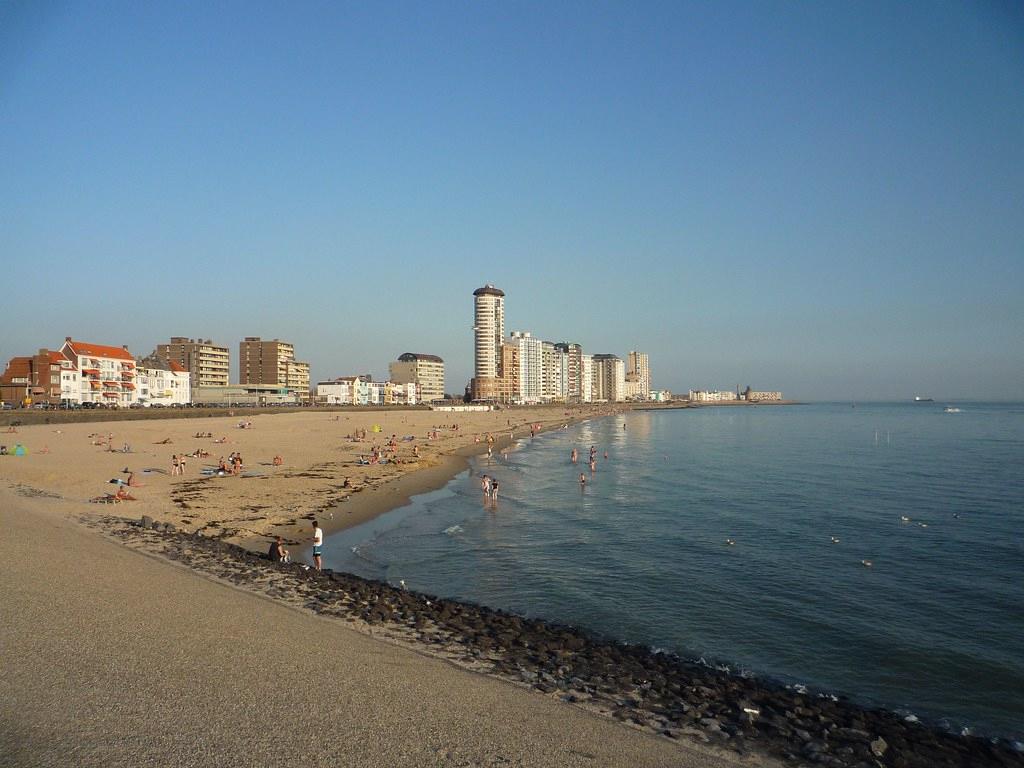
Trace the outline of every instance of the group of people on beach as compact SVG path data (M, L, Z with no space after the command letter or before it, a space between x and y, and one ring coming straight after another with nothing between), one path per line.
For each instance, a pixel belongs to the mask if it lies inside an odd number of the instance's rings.
M242 458L240 452L233 452L225 459L223 456L219 458L218 471L220 473L235 475L240 475L242 470L243 464Z
M485 503L485 505L488 500L495 504L498 498L499 482L497 478L484 474L481 479L481 486Z

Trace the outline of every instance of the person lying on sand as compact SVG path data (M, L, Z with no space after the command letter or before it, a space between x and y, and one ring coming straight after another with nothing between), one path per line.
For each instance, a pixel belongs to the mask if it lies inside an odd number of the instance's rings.
M164 440L155 442L154 444L159 445L161 445L172 444L172 440L169 438L165 438Z
M129 494L126 489L122 487L114 494L105 494L101 496L90 499L90 503L119 503L123 501L133 501L137 499Z

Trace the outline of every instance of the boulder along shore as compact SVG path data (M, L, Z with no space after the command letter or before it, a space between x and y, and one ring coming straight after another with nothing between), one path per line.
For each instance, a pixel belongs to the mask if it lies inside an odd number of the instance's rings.
M442 658L472 671L496 677L668 739L694 742L737 752L739 756L775 758L792 765L821 765L839 768L969 768L1024 766L1024 755L1006 741L949 733L884 709L868 709L829 695L800 692L762 679L733 675L698 663L641 646L609 642L578 628L515 615L499 610L421 593L331 570L317 571L299 563L270 563L264 556L219 539L184 533L162 523L111 516L90 519L90 524L130 546L177 562L208 576L338 621L368 634Z

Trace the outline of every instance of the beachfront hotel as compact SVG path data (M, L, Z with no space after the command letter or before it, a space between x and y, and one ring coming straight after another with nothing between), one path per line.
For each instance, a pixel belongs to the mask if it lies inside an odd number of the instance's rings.
M397 384L415 384L420 402L427 403L445 399L445 374L444 361L439 356L427 354L406 352L399 356L397 360L389 363L389 374L391 381Z
M292 390L304 398L308 396L310 386L309 363L296 360L293 344L276 339L265 341L258 337L247 337L239 343L239 385L275 386Z
M189 372L193 399L194 401L197 389L207 387L227 387L229 383L230 353L228 348L213 344L211 340L193 339L182 337L172 337L170 343L157 345L156 355L164 360L176 362Z

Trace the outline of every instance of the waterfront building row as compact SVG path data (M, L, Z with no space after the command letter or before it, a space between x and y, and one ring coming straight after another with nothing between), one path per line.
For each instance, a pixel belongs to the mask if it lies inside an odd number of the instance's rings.
M328 405L383 406L390 405L415 405L419 402L417 384L413 382L374 381L369 376L342 376L329 381L319 382L316 386L316 402Z
M0 378L0 400L20 405L81 406L130 407L137 404L182 405L191 402L190 373L173 361L162 361L151 358L137 361L127 348L77 341L68 336L59 351L42 349L34 356L12 358Z
M505 293L490 283L474 291L474 343L475 361L474 376L467 389L472 400L520 404L534 404L548 402L616 402L651 399L650 362L646 353L631 351L626 361L612 354L587 355L579 343L545 341L526 331L513 331L505 338Z

